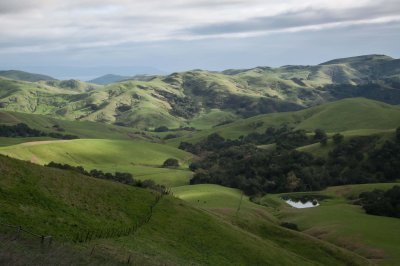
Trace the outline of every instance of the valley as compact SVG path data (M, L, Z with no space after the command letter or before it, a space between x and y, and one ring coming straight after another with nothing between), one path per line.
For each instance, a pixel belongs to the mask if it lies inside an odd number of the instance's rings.
M400 183L400 119L399 60L383 55L370 55L333 60L314 66L255 67L251 69L216 71L197 70L154 76L106 76L95 81L104 85L73 80L61 81L48 76L18 71L0 71L0 236L0 263L20 265L40 264L49 265L56 263L52 258L58 254L62 259L61 265L358 265L398 265L400 261L400 218L367 214L361 203L360 193L377 190L387 191ZM40 236L53 236L53 248L39 249L35 238L27 235L15 239L15 232L4 224L19 226ZM296 209L287 204L283 198L296 200L306 196L319 201L313 208Z

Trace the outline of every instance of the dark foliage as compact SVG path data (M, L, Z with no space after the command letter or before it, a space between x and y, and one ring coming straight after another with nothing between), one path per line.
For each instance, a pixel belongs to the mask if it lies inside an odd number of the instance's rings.
M364 192L360 194L360 202L363 208L365 209L366 213L374 215L387 216L400 218L400 186L395 186L387 191L379 190L375 190L371 192Z
M35 129L30 128L29 126L23 123L20 123L16 125L7 126L9 125L0 125L0 136L5 137L42 137L46 136L59 139L75 139L79 138L78 136L67 134L62 134L55 132L51 132L49 133L45 132ZM63 131L63 129L59 127L55 128L58 131Z
M156 128L153 130L156 132L165 132L169 131L169 128L165 126L161 126Z
M88 176L101 179L109 180L120 183L133 186L144 188L148 188L159 192L163 194L169 194L169 190L165 186L161 185L155 184L155 182L151 180L145 180L143 181L139 180L135 180L132 175L133 174L128 173L116 172L114 174L101 171L101 170L94 169L87 171L81 166L74 166L67 164L63 164L54 162L50 162L50 163L44 166L49 167L55 168L72 171Z
M169 158L163 163L163 167L168 168L175 168L179 167L179 161L176 159L173 158Z
M345 84L333 85L328 85L324 87L325 90L330 92L331 95L338 99L348 98L355 97L362 97L375 100L382 101L389 104L400 104L400 83L395 80L380 80L382 81L370 82L366 84L356 85Z
M181 142L179 148L181 149L198 155L205 151L214 151L233 146L238 146L246 144L263 145L276 143L278 149L285 149L287 150L314 143L316 141L309 138L304 130L295 130L285 125L277 129L270 127L263 133L254 132L244 137L241 137L237 140L226 140L218 134L216 133L210 135L204 140L196 144L193 144L185 142Z
M217 134L213 134L201 142L196 144L181 142L180 148L198 155L199 159L190 165L190 169L195 172L190 184L213 183L241 189L248 195L261 194L271 192L283 192L319 190L331 185L337 185L382 182L389 182L396 179L400 170L400 141L394 142L387 141L382 147L376 147L377 137L373 136L356 137L346 141L340 140L335 146L326 159L315 157L311 154L298 151L294 148L313 142L327 139L324 131L317 131L313 139L308 139L305 132L292 130L285 127L278 129L268 128L264 134L253 133L238 140L226 140ZM276 143L277 147L273 150L258 149L256 145L269 143Z

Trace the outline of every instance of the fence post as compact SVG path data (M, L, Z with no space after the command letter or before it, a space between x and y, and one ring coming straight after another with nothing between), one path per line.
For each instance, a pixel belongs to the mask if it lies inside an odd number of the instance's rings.
M131 258L131 253L128 258L127 264L130 264Z
M18 226L15 239L17 239L15 240L19 239L20 235L22 231L22 227L20 226Z

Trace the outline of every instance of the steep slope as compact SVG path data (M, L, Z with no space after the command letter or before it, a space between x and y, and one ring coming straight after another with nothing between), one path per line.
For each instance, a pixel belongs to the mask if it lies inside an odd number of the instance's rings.
M74 245L82 251L100 252L111 259L125 261L128 253L134 262L143 265L157 265L161 264L176 265L199 264L230 265L367 265L367 261L353 254L324 243L278 227L274 229L288 237L303 248L286 250L284 244L260 237L203 211L191 207L181 201L169 196L162 197L152 210L150 219L132 233L128 229L146 215L156 196L153 192L112 182L81 176L70 172L46 168L0 156L0 178L1 188L0 198L2 223L15 224L40 234L51 235L57 240L73 239L77 233L98 232L102 230L115 233L98 234L92 242ZM11 249L8 254L19 253Z
M45 75L40 74L36 74L22 71L16 70L7 70L5 71L0 71L0 76L3 77L16 80L27 81L31 82L42 81L56 80L55 78Z

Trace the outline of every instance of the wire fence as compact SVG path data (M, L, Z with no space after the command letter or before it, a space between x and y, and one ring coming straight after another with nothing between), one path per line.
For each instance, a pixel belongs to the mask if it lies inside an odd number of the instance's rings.
M145 215L132 225L124 228L112 228L93 230L81 230L74 233L72 238L66 239L60 239L61 241L52 241L54 240L53 236L36 233L29 230L20 225L14 225L0 222L0 232L6 233L7 237L7 241L13 241L26 239L25 235L29 236L30 242L33 239L37 239L39 244L35 247L40 247L43 253L53 249L55 253L61 244L70 242L77 243L85 243L96 239L113 238L132 235L136 233L140 228L150 222L151 218L152 218L154 209L164 195L164 193L157 193L154 202L149 206ZM90 250L88 257L96 256L98 252L103 253L100 246L98 244L94 244ZM123 263L131 264L134 263L134 256L129 253ZM38 256L38 260L43 257Z
M22 237L24 235L22 234L27 234L32 237L37 238L39 241L40 239L40 244L43 246L48 245L46 246L51 246L51 245L53 241L53 237L50 235L43 235L32 232L26 229L19 225L14 225L3 223L0 222L0 226L7 228L13 229L11 233L13 240L16 240Z

